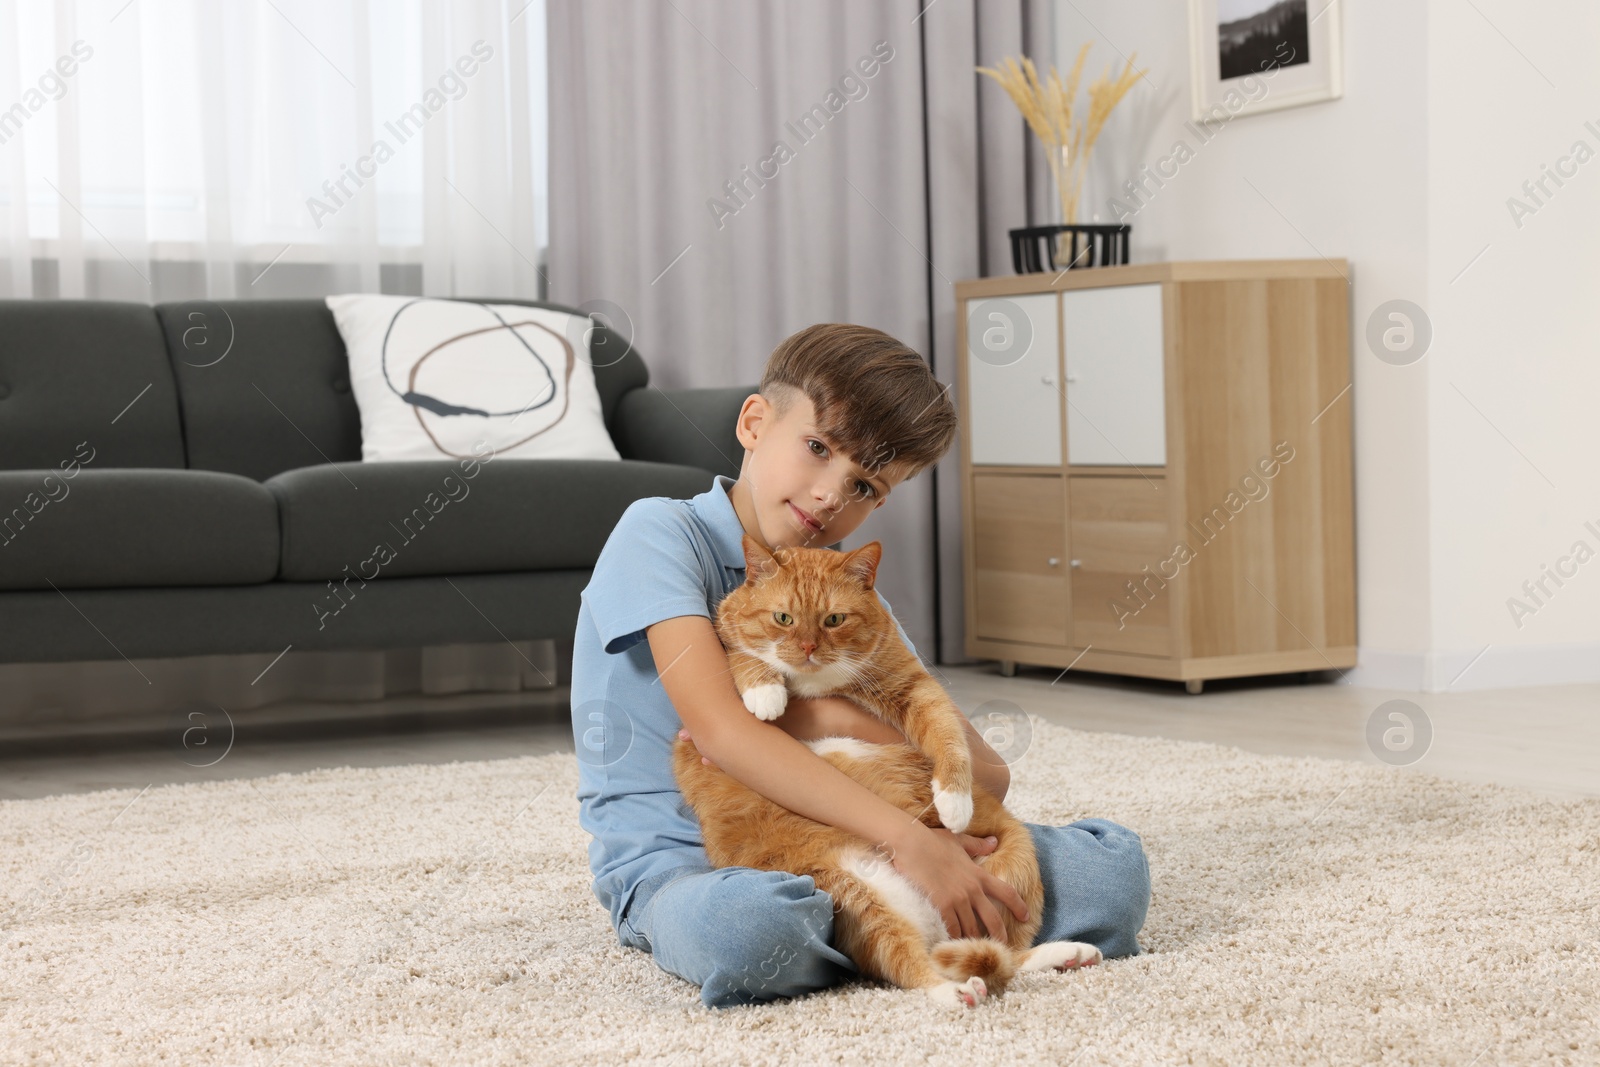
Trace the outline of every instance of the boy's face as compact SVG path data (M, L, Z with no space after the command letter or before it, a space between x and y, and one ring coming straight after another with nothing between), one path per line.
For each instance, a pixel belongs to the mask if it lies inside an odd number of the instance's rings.
M890 466L876 466L841 453L815 429L813 404L806 395L796 389L789 410L779 418L774 407L762 394L751 394L740 411L737 435L746 452L739 479L731 489L733 504L747 532L769 547L824 547L839 541L857 529L871 512L882 505L904 474Z

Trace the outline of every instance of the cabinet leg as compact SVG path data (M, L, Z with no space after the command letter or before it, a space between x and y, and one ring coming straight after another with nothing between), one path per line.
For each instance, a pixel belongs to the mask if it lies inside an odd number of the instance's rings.
M1186 681L1185 686L1188 693L1192 695L1197 695L1202 692L1204 684L1204 680L1200 679L1191 679Z
M1017 666L1017 661L1003 659L999 661L999 672L1002 677L1015 677Z

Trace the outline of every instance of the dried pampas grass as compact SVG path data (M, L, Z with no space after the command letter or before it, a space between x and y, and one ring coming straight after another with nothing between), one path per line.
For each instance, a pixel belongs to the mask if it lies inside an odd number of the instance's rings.
M1047 80L1041 83L1032 60L1025 56L1003 59L996 69L978 67L976 72L991 76L1004 88L1042 144L1060 197L1063 223L1075 223L1078 203L1088 158L1103 126L1116 105L1147 71L1134 72L1132 56L1116 79L1111 78L1111 67L1089 86L1088 116L1080 123L1074 120L1074 101L1091 42L1085 42L1064 84L1053 64Z

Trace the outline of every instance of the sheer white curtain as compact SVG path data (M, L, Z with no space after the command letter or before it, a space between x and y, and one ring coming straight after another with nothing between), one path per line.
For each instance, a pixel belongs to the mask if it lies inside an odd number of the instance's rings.
M85 297L140 300L306 296L353 290L534 297L541 294L539 260L546 241L545 0L0 0L0 297Z
M99 298L150 302L198 298L317 297L342 290L532 298L544 295L538 264L547 239L545 0L0 0L0 298ZM516 692L555 685L557 657L552 641L322 653L290 652L256 685L271 656L191 657L141 663L149 686L127 686L124 661L0 665L0 732L36 726L46 731L134 721L156 710L209 702L232 711L283 701L368 700L408 693Z

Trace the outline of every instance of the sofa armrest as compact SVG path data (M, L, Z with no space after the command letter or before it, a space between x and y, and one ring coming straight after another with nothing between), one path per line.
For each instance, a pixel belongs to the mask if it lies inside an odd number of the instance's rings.
M753 386L661 390L645 387L628 390L620 400L614 421L613 440L623 458L695 466L737 479L744 451L737 439L735 425L744 399L758 390Z

